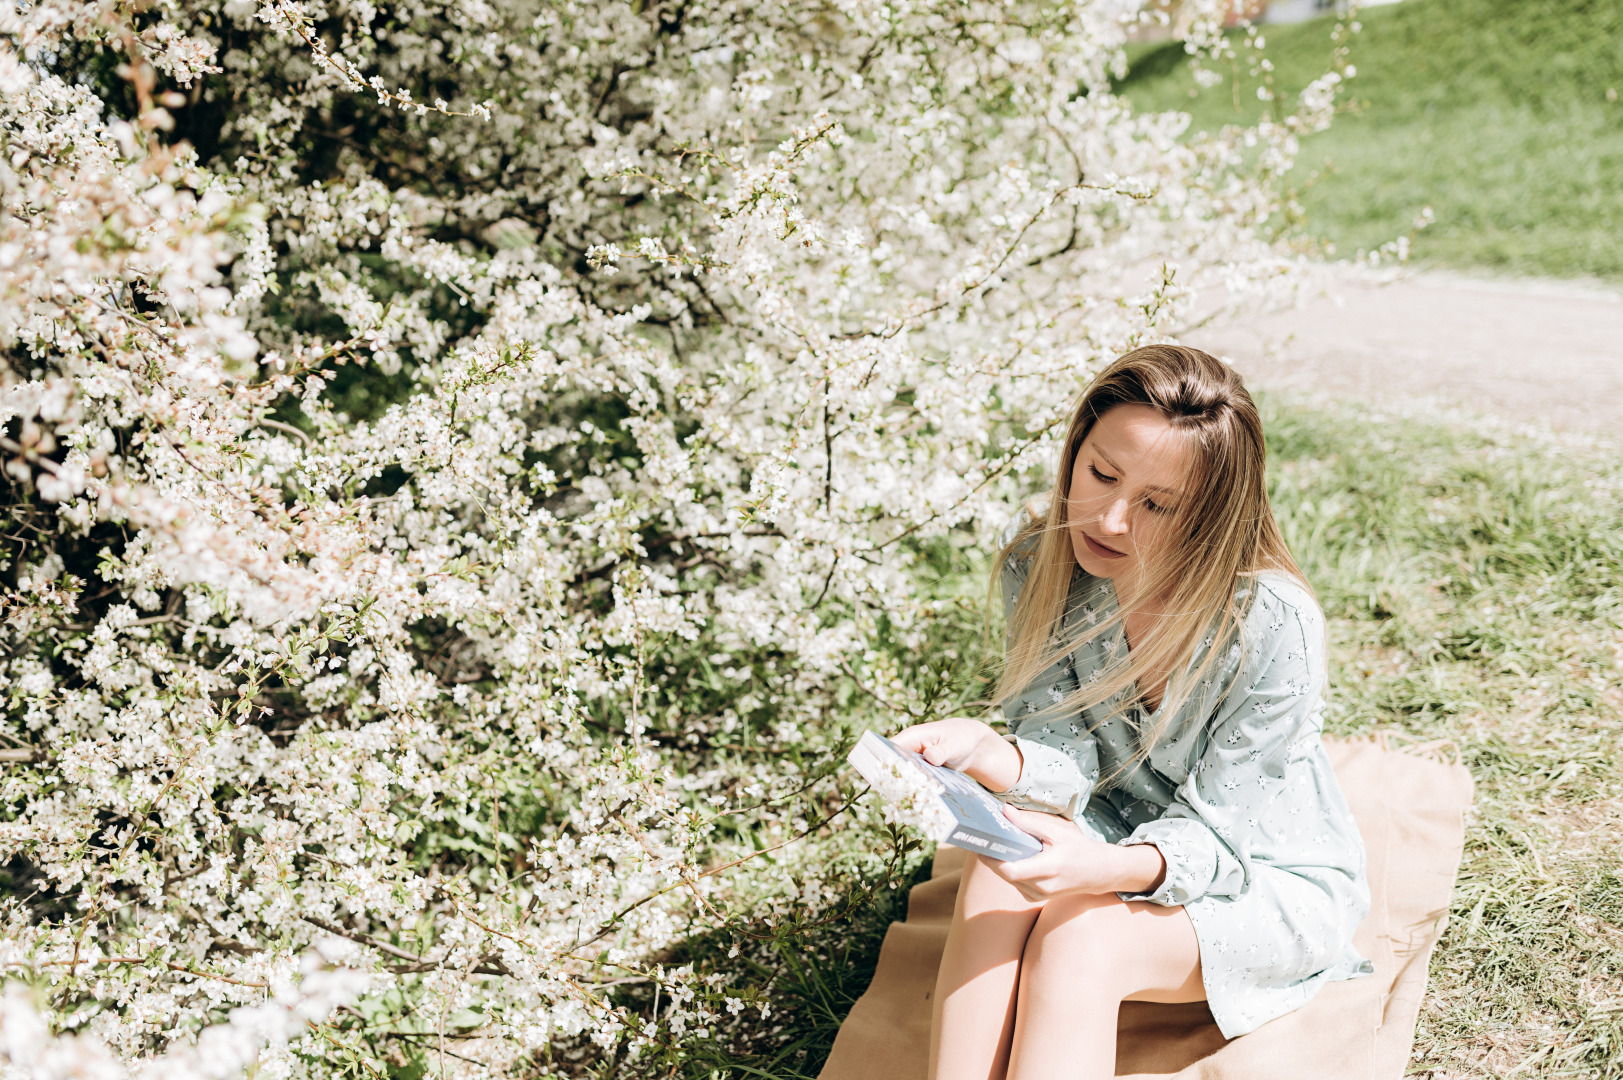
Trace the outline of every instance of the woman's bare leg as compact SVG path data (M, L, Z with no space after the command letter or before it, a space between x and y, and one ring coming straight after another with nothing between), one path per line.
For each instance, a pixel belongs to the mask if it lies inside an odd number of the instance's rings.
M1015 999L1022 954L1043 906L1024 899L1015 888L988 870L981 859L971 854L965 867L935 989L928 1077L932 1080L1003 1080L1014 1026Z
M1017 1012L1007 1073L1008 1080L1105 1080L1115 1075L1116 1033L1120 1003L1125 1000L1180 1002L1204 1000L1198 941L1186 910L1138 901L1125 902L1110 894L1061 897L1045 905L1032 928L1020 965Z

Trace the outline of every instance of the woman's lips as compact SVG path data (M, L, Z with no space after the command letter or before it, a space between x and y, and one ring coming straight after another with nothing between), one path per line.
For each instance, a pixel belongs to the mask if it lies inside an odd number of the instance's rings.
M1084 533L1084 541L1090 552L1100 558L1117 559L1126 557L1126 553L1107 547Z

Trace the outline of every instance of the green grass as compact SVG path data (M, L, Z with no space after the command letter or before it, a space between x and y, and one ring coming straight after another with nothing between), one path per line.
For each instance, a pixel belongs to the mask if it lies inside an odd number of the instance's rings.
M1512 433L1349 411L1333 413L1275 408L1271 418L1276 508L1331 620L1336 734L1381 729L1454 742L1479 785L1451 919L1432 967L1411 1073L1441 1078L1488 1077L1623 1077L1623 884L1616 855L1623 821L1623 686L1617 665L1623 650L1623 478L1613 454Z
M1351 38L1356 75L1349 85L1350 111L1338 116L1329 131L1306 139L1289 183L1301 189L1308 234L1348 256L1407 233L1423 206L1433 207L1437 222L1417 237L1413 256L1427 264L1519 274L1623 279L1623 5L1615 0L1411 0L1361 13L1362 32ZM1191 112L1195 132L1255 118L1262 108L1244 51L1224 84L1198 92L1179 44L1137 48L1121 90L1139 110L1176 108ZM1262 29L1282 99L1289 103L1307 81L1329 69L1332 18Z
M1623 827L1623 529L1623 470L1606 451L1505 430L1349 408L1319 409L1266 400L1275 510L1327 613L1333 648L1331 733L1397 732L1421 741L1452 740L1479 785L1450 921L1434 960L1410 1073L1442 1080L1500 1076L1623 1078L1623 877L1617 842ZM839 932L805 943L813 962L787 966L775 984L783 1026L767 1042L794 1052L717 1053L719 1075L815 1077L840 1018L868 983L885 919L901 917L906 890L897 890ZM972 620L964 622L964 656L977 650Z

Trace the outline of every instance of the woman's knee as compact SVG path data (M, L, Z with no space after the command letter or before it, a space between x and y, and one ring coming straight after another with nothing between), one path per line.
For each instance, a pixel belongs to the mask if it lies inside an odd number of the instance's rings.
M1182 909L1127 902L1111 894L1094 896L1073 896L1050 901L1037 919L1027 939L1022 958L1023 971L1031 985L1053 980L1069 988L1069 993L1087 992L1118 1000L1150 990L1181 994L1176 1000L1199 1000L1199 950L1193 929Z
M1060 897L1047 902L1033 930L1032 941L1035 946L1087 947L1092 955L1106 956L1118 948L1122 931L1126 904L1113 894L1075 894Z
M1051 976L1070 982L1083 982L1107 992L1117 981L1133 949L1122 900L1110 895L1079 895L1059 898L1049 902L1038 917L1027 940L1022 963L1038 978ZM1122 990L1126 992L1128 980L1123 980Z
M1034 913L1044 905L1026 900L1015 887L996 875L980 856L971 854L966 862L958 896L958 912L965 916L989 912L1011 912Z

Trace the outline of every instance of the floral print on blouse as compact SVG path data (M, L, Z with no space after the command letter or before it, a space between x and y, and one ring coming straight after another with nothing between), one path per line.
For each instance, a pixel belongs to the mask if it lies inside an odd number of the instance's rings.
M1373 967L1351 947L1352 935L1370 907L1362 840L1320 742L1326 663L1323 615L1307 590L1284 575L1264 574L1242 578L1236 596L1250 604L1239 640L1222 646L1223 654L1144 760L1116 776L1133 759L1141 727L1155 715L1136 705L1122 711L1118 698L1082 711L1055 711L1077 687L1123 656L1126 646L1120 623L1054 663L1019 694L1002 703L1010 734L1024 761L1018 782L995 796L1017 806L1060 814L1105 842L1156 845L1167 864L1163 882L1151 893L1118 896L1186 908L1199 938L1204 983L1211 1011L1225 1037L1233 1038L1304 1004L1324 982L1369 974ZM1069 636L1116 613L1116 597L1110 581L1076 568L1062 632ZM1007 560L1002 581L1006 610L1011 612L1029 568L1034 537ZM1027 521L1023 510L1003 538L1009 544ZM1208 637L1190 666L1198 666L1214 642Z

